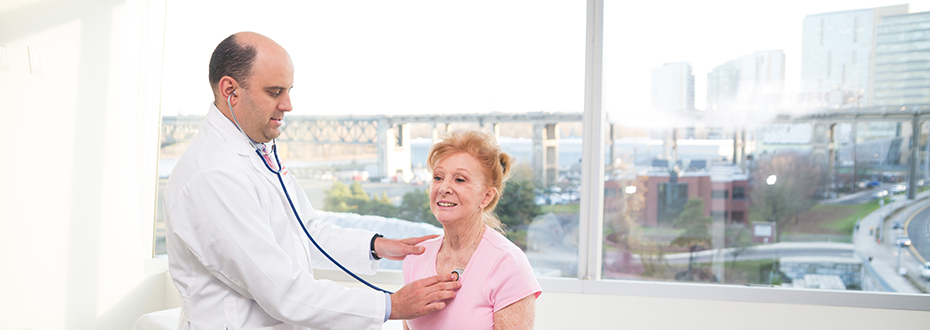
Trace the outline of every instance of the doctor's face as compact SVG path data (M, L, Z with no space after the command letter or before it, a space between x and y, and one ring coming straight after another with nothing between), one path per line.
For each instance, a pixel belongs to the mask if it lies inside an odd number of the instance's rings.
M243 130L253 141L265 143L277 138L281 133L284 114L292 110L290 91L293 85L294 69L290 57L284 49L276 45L259 45L255 61L251 69L251 75L248 80L248 88L243 88L237 91L240 101L234 109Z
M466 225L470 223L462 221L481 221L481 214L493 196L493 190L486 186L486 177L483 169L475 158L466 152L459 152L445 157L439 161L433 169L433 178L430 188L430 208L437 220L445 226L451 224Z

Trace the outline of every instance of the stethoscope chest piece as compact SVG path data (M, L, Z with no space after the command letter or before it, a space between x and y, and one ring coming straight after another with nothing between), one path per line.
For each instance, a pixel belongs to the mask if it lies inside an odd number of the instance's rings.
M455 281L459 281L464 271L464 270L460 268L457 268L450 273L455 274L456 274Z

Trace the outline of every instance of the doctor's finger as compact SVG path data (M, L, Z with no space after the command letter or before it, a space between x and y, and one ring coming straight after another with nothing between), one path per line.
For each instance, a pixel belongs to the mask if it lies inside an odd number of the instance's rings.
M443 274L441 275L437 275L424 278L415 281L410 284L412 284L421 286L426 287L434 285L441 282L452 282L454 279L451 274Z
M426 314L438 311L444 309L446 305L445 302L437 301L438 302L433 302L428 304L423 308L423 312Z
M454 291L460 289L462 285L461 282L455 281L449 281L445 282L441 282L434 284L428 287L432 290L445 291Z
M425 302L430 303L450 299L454 298L457 294L453 291L436 291L428 294L424 296Z
M400 240L401 242L412 245L415 245L427 240L438 237L440 235L425 235L427 236L416 237L412 237Z

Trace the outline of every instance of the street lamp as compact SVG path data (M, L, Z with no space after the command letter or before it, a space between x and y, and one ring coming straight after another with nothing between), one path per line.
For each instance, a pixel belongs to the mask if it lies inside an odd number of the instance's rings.
M624 192L629 195L635 194L636 190L637 190L636 186L631 185L625 187Z
M773 185L776 183L777 179L776 175L773 174L773 175L768 176L766 180L766 183L771 186L772 185Z

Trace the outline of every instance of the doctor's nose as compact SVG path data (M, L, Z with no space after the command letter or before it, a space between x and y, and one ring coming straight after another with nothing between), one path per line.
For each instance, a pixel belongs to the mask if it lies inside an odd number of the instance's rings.
M292 104L291 101L290 96L289 94L285 94L282 99L280 103L278 105L278 110L279 110L283 112L289 112L293 110Z

